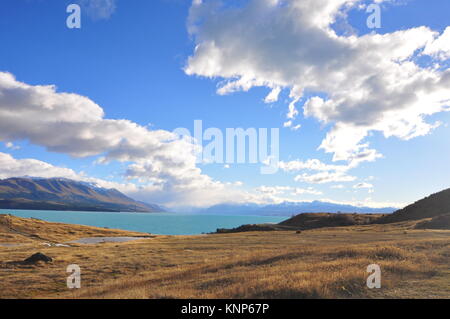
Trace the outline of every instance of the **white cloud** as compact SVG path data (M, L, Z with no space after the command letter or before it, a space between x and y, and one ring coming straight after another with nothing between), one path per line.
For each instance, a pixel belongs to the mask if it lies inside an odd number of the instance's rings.
M289 128L293 131L296 131L300 129L301 127L301 125L300 124L293 126L293 121L291 120L289 120L283 123L283 127L288 128Z
M72 170L67 168L56 167L48 163L33 159L21 159L21 160L13 158L10 154L2 153L0 151L0 178L19 177L25 176L42 177L48 178L49 177L62 177L74 179L78 179L79 175Z
M255 189L255 190L260 193L266 194L277 195L286 193L287 191L291 191L292 189L291 187L287 186L261 186Z
M317 159L310 159L306 161L295 160L287 162L281 161L279 163L279 168L287 172L294 172L303 170L324 171L338 171L342 172L346 171L350 169L350 167L345 165L332 165L326 164Z
M320 191L314 189L310 187L306 188L295 188L292 194L293 195L295 196L307 194L312 195L320 195L324 194Z
M6 142L5 145L5 147L12 150L16 150L20 149L20 146L13 145L15 144L11 142Z
M271 91L266 97L264 101L266 102L264 103L269 103L276 102L281 91L281 88L279 87L277 87L271 90Z
M447 27L443 33L433 41L428 43L423 53L423 54L432 56L438 59L443 60L450 59L450 27Z
M323 151L333 154L333 160L359 161L374 160L382 156L365 142L370 131L380 131L387 137L395 137L406 140L429 133L439 124L426 122L426 116L447 110L450 103L450 70L423 67L416 63L414 57L424 54L447 59L449 29L441 36L425 26L383 34L339 36L329 27L335 20L351 7L362 3L358 0L251 0L240 6L227 5L215 0L194 2L191 8L189 20L189 31L196 41L195 51L188 61L185 69L186 74L223 79L217 93L225 94L258 86L289 89L291 99L287 114L288 121L284 126L290 126L299 113L298 108L305 91L314 95L303 101L303 115L333 126L320 146ZM270 101L274 101L278 94L270 94Z
M287 118L291 120L295 119L299 113L295 105L298 102L299 98L295 98L289 105L288 108Z
M352 187L355 189L372 189L374 186L372 184L364 182L362 182L360 183L356 184Z
M290 193L288 195L294 196L303 195L322 195L323 193L311 187L306 188L302 188L286 186L261 186L255 189L258 193L261 193L267 195L285 195L286 193ZM286 200L281 198L280 198L280 200Z
M334 172L324 171L326 172L322 172L314 174L309 174L305 173L300 175L297 175L294 179L295 181L300 182L304 182L308 183L319 184L335 182L350 182L356 180L356 177L348 175L342 172Z
M334 165L326 164L317 159L309 159L311 160L304 161L296 160L288 162L279 161L279 168L287 172L312 171L320 172L315 174L311 174L305 173L295 176L294 180L298 182L303 182L317 184L336 182L347 182L354 181L356 177L348 175L347 171L357 166L360 162L352 161L347 165Z
M9 73L0 72L0 140L12 141L25 139L35 144L45 147L50 151L69 154L74 157L85 157L99 155L103 155L105 161L111 160L130 161L151 160L161 164L167 160L173 166L183 167L192 164L195 148L186 140L181 140L171 132L159 130L152 131L128 120L121 120L105 119L102 108L89 99L76 94L62 93L57 93L55 86L33 86L19 82Z
M288 121L287 121L283 123L283 127L287 128L292 126L293 122L290 120Z

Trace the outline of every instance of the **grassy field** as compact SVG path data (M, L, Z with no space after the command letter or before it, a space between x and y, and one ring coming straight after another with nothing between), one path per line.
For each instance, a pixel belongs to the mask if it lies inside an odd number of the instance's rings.
M47 223L41 221L11 217L1 217L9 220L0 220L0 243L24 243L20 246L0 248L0 298L450 298L450 231L428 230L414 230L414 222L385 225L339 227L304 231L300 235L292 231L266 232L255 232L193 236L158 236L125 243L105 243L93 245L74 245L70 247L43 247L42 242L62 242L76 238L98 236L142 236L143 234L89 227ZM69 290L66 286L66 267L70 264L77 264L81 267L82 289ZM380 265L382 270L382 289L371 289L366 286L367 266L374 263ZM48 264L26 265L16 263L37 252L41 252L53 258L53 262Z

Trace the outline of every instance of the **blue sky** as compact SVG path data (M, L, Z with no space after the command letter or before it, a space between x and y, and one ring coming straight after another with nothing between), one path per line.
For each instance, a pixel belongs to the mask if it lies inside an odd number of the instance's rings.
M354 47L345 39L334 48L313 43L326 31L317 25L336 16L335 10L331 15L319 8L288 8L303 1L291 0L277 6L265 1L267 7L260 8L250 1L233 1L215 10L212 1L195 2L176 0L85 0L83 4L96 1L105 6L113 6L108 16L97 18L82 4L81 29L68 29L66 7L75 1L27 0L3 0L0 5L0 72L8 72L15 78L4 83L23 83L32 88L42 85L56 85L55 94L66 92L86 97L103 109L105 119L117 120L124 119L152 131L161 130L169 132L180 126L193 130L194 120L202 120L204 127L231 128L280 128L280 161L294 165L315 159L326 165L350 165L352 159L366 151L373 151L371 156L347 169L342 174L353 178L340 181L333 170L283 169L272 175L261 175L259 164L234 164L227 168L222 164L196 164L175 172L170 165L171 156L177 149L164 153L164 161L154 168L156 155L146 148L143 156L116 156L112 145L84 155L65 147L56 147L48 133L46 142L41 131L25 130L0 128L0 151L6 164L0 174L4 178L14 174L70 177L89 179L115 187L139 199L171 206L204 206L231 201L329 200L376 206L408 203L449 186L450 174L448 167L450 151L447 145L450 115L441 109L448 105L450 91L444 86L448 64L444 34L449 22L450 3L445 0L384 1L381 5L381 29L371 30L365 25L368 14L363 7L372 1L356 1L346 15L329 26L340 36L357 38ZM428 64L440 63L441 68L422 75L409 87L408 79L382 75L391 70L386 61L397 59L391 52L410 43L413 48L406 60L414 62L419 69L427 69ZM382 84L406 83L391 95L385 94L359 101L355 92L386 92L386 88L362 87L355 84L364 80L338 52L342 49L355 54L355 61L378 77ZM342 126L361 129L368 134L343 150L329 144L327 149L317 149L337 123ZM287 9L295 13L321 17L318 21L291 21L300 27L317 26L317 33L293 31L280 22ZM249 88L220 94L220 88L238 78L244 78ZM434 129L396 128L404 117L410 117L414 127L422 127L419 118L430 124L441 122ZM324 105L304 107L315 96L335 102L329 108ZM290 127L286 127L288 106L298 96L299 101L293 105L297 111ZM441 88L429 93L425 78L442 79ZM264 99L274 86L282 89L277 101L265 103ZM329 63L330 73L342 68L327 80L316 59ZM311 181L308 177L328 171L333 177L324 182ZM32 125L53 118L50 112L27 120ZM426 93L419 97L408 91L412 86ZM375 33L389 36L381 47ZM443 103L430 112L421 109L434 109L426 103L438 101ZM306 80L309 62L316 78ZM389 107L394 107L398 119L390 121ZM399 30L412 33L397 38L390 35ZM98 163L98 159L110 154L108 163ZM133 140L133 135L124 128L125 139ZM410 105L405 100L419 106L403 114ZM211 42L222 56L218 59L211 47ZM416 31L419 26L427 26L429 31ZM433 52L420 57L419 51L427 50ZM301 65L291 70L282 64ZM41 163L25 161L31 159L47 163L49 168ZM292 89L297 86L304 90L301 94ZM373 116L376 127L371 124L368 113ZM372 63L364 59L372 57L370 50L374 51ZM409 66L403 61L401 67L408 71ZM258 64L260 53L266 62ZM243 30L232 35L227 30ZM347 108L349 102L354 103L350 112ZM37 107L34 102L23 107ZM339 0L343 5L353 1ZM346 138L340 130L338 138ZM27 101L37 101L32 95ZM274 38L265 38L270 32Z

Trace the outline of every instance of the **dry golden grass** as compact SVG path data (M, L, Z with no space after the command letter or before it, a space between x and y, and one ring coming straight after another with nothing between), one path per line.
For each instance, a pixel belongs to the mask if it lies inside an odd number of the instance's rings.
M57 297L70 298L410 298L450 298L450 231L413 230L414 223L401 223L393 225L354 226L303 231L300 235L290 231L280 232L264 232L193 236L162 236L125 243L107 243L95 245L78 245L74 247L41 247L37 243L19 247L0 248L0 280L2 287L0 297L7 298ZM53 263L34 266L11 266L8 261L21 260L40 250L54 259ZM66 266L74 263L80 265L82 272L82 289L69 291L66 286ZM369 290L366 286L366 267L374 262L382 267L382 289Z
M136 232L117 230L112 230L104 228L76 225L71 225L59 223L53 223L31 218L22 218L10 215L0 214L0 243L31 243L45 241L55 243L79 239L84 237L107 236L141 236L150 235Z

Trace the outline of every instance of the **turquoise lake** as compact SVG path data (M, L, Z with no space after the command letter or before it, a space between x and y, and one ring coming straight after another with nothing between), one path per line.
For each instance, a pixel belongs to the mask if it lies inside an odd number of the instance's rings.
M46 221L102 227L107 227L113 229L119 229L143 232L164 235L192 235L213 232L218 228L233 228L245 224L274 223L278 223L289 218L288 217L270 216L221 215L180 214L176 213L122 213L100 212L82 212L23 210L0 210L0 214L11 214L19 217L36 218Z

